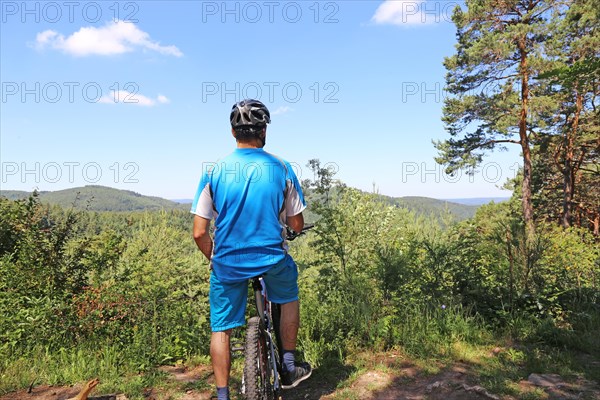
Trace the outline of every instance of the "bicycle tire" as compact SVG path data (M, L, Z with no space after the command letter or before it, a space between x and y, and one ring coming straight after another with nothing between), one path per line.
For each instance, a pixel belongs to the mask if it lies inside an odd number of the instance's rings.
M245 399L250 400L274 400L275 396L272 387L271 379L273 373L269 365L268 351L265 331L259 317L252 317L248 322L246 334L246 339L244 369L243 376L244 374Z
M276 365L277 373L281 380L282 368L282 358L281 360L282 345L280 331L281 305L274 303L270 303L270 313L272 325L272 338L275 337L275 342L273 347L275 364ZM274 395L277 400L282 400L281 391L281 381L279 380L279 386L276 390L275 385L275 377L273 377L273 385Z

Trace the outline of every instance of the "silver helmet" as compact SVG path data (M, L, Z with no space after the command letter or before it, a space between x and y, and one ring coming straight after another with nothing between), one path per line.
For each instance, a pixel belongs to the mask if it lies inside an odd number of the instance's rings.
M230 117L231 126L234 128L246 126L264 126L271 122L270 117L270 112L264 104L258 100L252 99L245 99L233 105Z

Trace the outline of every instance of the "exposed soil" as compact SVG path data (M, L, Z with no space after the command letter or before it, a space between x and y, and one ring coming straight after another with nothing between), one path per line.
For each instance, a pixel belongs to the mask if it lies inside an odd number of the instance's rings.
M470 364L458 363L443 368L434 374L428 373L399 354L391 353L372 354L366 369L362 367L359 374L356 368L346 365L334 365L316 369L310 379L300 384L297 388L284 392L284 400L331 400L335 399L386 400L406 399L411 400L482 400L486 399L509 400L525 397L553 400L564 399L579 399L600 400L600 389L596 383L580 379L567 381L557 374L533 374L516 384L521 394L517 397L491 393L479 385L477 375ZM200 366L190 369L180 366L166 366L161 368L177 385L179 391L172 391L150 388L145 391L145 398L149 400L210 400L213 394L214 378L210 366ZM83 383L72 387L61 387L41 386L33 387L30 394L25 390L0 396L0 400L67 400L75 397L83 387ZM93 392L87 400L128 400L124 395L98 395ZM232 399L241 399L239 395L232 393Z
M362 400L387 399L409 399L413 400L422 399L442 400L475 399L491 399L500 397L494 397L482 388L472 383L466 367L460 364L454 366L437 374L431 375L424 373L419 368L407 361L398 361L395 357L388 360L380 360L385 367L394 366L389 373L388 368L369 370L359 375L349 386L342 388L337 388L331 384L329 388L323 387L322 382L312 381L304 387L299 387L296 391L285 397L286 400L315 399L333 399L354 398Z
M24 390L7 394L0 397L0 400L64 400L75 399L84 387L84 383L70 387L64 387L43 385L31 388L31 390ZM128 400L123 394L106 394L104 395L90 395L86 400Z
M44 386L33 387L30 394L27 390L7 394L0 397L1 400L22 400L26 399L47 400L65 400L76 396L82 387L59 387L43 385Z

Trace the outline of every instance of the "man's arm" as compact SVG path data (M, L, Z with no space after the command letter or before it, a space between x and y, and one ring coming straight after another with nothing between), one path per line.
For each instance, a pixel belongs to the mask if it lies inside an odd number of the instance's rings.
M195 215L193 225L193 236L196 243L198 247L210 262L212 256L213 242L211 236L210 238L209 229L211 220Z
M296 232L301 232L304 227L304 220L302 212L298 214L293 216L287 216L286 222L289 227Z
M286 218L286 223L290 228L296 232L301 232L304 227L304 220L302 212L306 207L306 205L300 184L295 174L293 169L289 163L286 163L286 196L285 200Z

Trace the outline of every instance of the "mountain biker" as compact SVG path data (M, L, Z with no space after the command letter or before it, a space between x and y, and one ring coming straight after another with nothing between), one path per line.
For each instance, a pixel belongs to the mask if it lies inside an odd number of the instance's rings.
M246 99L235 104L230 114L230 121L237 148L203 174L190 211L194 214L193 237L198 247L210 262L211 268L209 299L212 331L210 351L219 400L229 399L228 384L231 364L230 337L233 328L244 325L249 279L263 274L270 302L281 304L280 334L282 341L282 388L293 387L310 376L312 371L309 363L295 363L295 352L299 325L298 278L297 266L287 251L285 224L298 232L302 230L304 223L302 212L306 206L299 182L289 163L263 150L266 142L266 128L270 120L270 114L266 106L258 100ZM211 219L215 219L214 242L209 233Z

